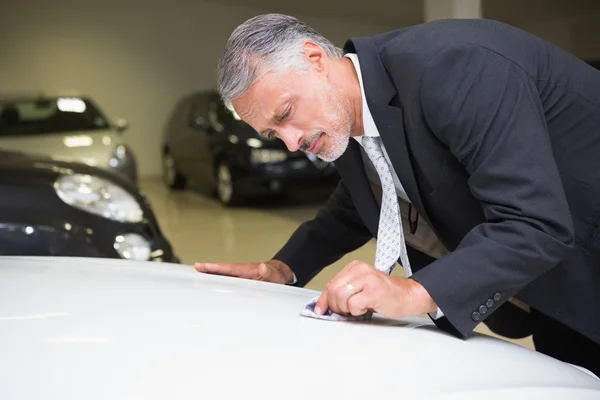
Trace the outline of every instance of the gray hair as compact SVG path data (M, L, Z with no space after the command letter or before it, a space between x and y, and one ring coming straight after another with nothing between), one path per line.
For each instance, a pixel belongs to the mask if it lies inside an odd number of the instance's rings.
M225 104L230 104L232 100L244 94L249 88L261 75L270 70L282 71L289 70L302 70L308 67L302 52L305 41L311 41L320 46L330 58L339 58L343 56L344 52L314 29L295 17L279 14L266 14L251 18L236 28L230 36L218 66L218 91Z

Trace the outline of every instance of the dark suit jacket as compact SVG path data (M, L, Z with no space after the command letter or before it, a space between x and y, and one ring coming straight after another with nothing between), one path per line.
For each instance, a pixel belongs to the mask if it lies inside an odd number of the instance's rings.
M518 29L488 20L445 20L406 28L371 38L353 38L346 43L345 51L358 53L367 101L391 161L414 207L451 253L429 264L413 265L414 279L422 284L447 316L435 323L444 330L463 338L513 296L600 343L600 72L560 49ZM313 220L303 223L274 258L288 263L303 285L325 267L377 235L379 209L365 175L358 144L352 139L346 152L335 163L343 179L324 209Z

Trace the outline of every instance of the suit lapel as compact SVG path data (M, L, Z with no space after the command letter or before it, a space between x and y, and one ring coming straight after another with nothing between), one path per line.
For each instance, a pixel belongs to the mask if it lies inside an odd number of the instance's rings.
M404 126L402 109L398 107L389 105L391 100L396 96L397 92L383 65L373 42L367 38L356 38L348 41L344 47L347 51L356 52L360 60L361 74L369 108L379 132L382 141L400 181L413 205L422 217L432 226L419 191L412 165ZM366 178L359 155L354 161L365 176L365 185L367 185ZM357 191L353 192L353 196L365 190L365 186L361 186Z
M373 192L368 189L370 186L362 161L359 144L355 140L351 138L347 149L344 154L337 159L334 163L344 182L351 194L356 207L365 222L373 237L377 237L379 218L379 206Z

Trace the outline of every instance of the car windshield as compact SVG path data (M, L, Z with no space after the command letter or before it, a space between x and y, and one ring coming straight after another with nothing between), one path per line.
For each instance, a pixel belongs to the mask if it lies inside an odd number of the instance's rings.
M109 128L109 123L95 106L87 99L76 97L58 97L54 98L32 99L0 102L0 136L19 136L44 134L105 129Z

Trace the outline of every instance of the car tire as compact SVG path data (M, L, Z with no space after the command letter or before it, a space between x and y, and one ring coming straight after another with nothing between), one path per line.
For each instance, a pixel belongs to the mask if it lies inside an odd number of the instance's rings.
M218 162L215 172L216 191L216 195L219 201L224 205L229 207L232 206L236 206L242 204L242 197L240 194L236 184L234 175L226 162Z
M181 190L185 189L187 181L186 177L179 172L178 172L175 161L170 152L166 151L163 155L162 170L163 181L168 188L174 190Z

